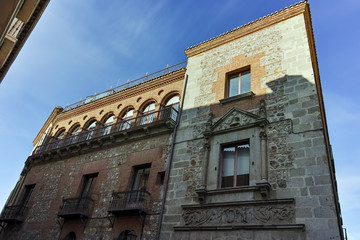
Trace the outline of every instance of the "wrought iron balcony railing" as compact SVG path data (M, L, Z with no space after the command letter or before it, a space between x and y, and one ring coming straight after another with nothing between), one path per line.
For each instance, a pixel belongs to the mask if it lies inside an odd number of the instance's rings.
M109 207L108 212L113 214L117 216L126 215L142 214L146 214L150 209L150 203L151 205L150 197L150 193L144 190L131 190L133 191L118 192L114 192L112 197L113 197Z
M95 128L91 130L84 131L75 135L69 135L64 138L60 140L56 140L52 139L48 142L35 148L32 154L37 154L57 149L74 144L89 141L93 139L102 137L111 134L118 132L125 131L129 131L132 129L142 126L147 126L154 123L163 121L164 122L170 121L174 123L176 122L178 111L170 106L162 109L158 111L147 113L137 117L120 121L114 124Z
M65 218L75 218L84 217L86 218L90 216L93 206L93 201L91 198L87 197L84 197L80 198L73 198L63 199L63 201L59 211L57 215L60 217Z
M23 205L16 205L12 206L5 206L0 216L0 221L7 222L22 222L24 219L25 211L27 208Z

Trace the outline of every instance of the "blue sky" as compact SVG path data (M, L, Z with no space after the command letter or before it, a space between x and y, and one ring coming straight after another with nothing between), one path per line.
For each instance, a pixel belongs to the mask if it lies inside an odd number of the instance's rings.
M52 0L0 86L0 163L0 206L4 205L7 197L17 181L25 160L32 150L32 141L55 106L65 106L95 93L101 92L144 75L164 68L167 64L172 65L186 60L184 49L229 30L295 3L287 0L219 1L213 0L185 1L145 1L135 0L131 1L117 0L100 1L90 0ZM358 82L357 75L360 52L360 34L359 30L360 14L360 0L337 0L317 1L311 0L310 4L316 45L329 131L335 159L337 178L344 224L348 231L349 239L360 239L360 230L357 225L357 217L360 213L360 175L357 171L360 167L360 149L356 140L360 131L359 123L360 119L360 95L356 86Z

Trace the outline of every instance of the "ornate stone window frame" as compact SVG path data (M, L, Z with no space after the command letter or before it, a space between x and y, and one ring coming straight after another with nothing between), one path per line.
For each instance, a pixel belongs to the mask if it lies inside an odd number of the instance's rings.
M203 179L202 188L196 190L199 196L200 201L204 201L207 195L220 194L223 192L230 195L233 192L248 192L243 194L244 200L254 200L254 191L260 191L262 197L267 197L270 186L267 177L267 164L268 166L267 155L266 128L268 122L263 113L264 105L259 110L261 116L243 110L236 107L234 107L227 113L213 124L208 129L205 133L208 142L207 151L203 164ZM248 141L250 145L249 180L249 186L242 186L230 188L221 188L220 182L221 174L221 156L223 146L240 142L243 141Z

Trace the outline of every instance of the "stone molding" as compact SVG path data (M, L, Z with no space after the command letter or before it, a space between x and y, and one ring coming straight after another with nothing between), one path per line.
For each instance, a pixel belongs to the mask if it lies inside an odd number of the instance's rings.
M190 230L194 229L203 230L207 229L220 228L232 230L243 228L262 228L266 229L283 228L297 228L301 229L305 226L301 224L295 224L295 201L292 199L282 199L266 200L248 201L228 202L207 204L189 205L182 205L182 218L181 225L173 227L176 230Z
M230 97L229 97L222 99L219 100L222 105L236 101L238 101L245 98L250 98L254 96L255 96L255 92L254 94L251 90L250 92L244 93Z
M263 126L268 124L268 121L266 119L254 114L247 111L245 111L236 107L234 107L229 111L214 124L213 125L210 130L210 135L214 135L245 128L249 128L257 126Z

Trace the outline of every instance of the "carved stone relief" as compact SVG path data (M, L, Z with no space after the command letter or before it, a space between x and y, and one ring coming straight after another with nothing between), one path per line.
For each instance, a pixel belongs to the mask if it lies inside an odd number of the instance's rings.
M243 126L249 125L259 120L259 116L253 114L249 112L235 108L231 110L214 124L212 131L214 132L229 129L234 127Z
M205 225L210 226L214 225L249 224L253 225L264 224L287 224L294 223L294 207L291 205L271 205L263 206L241 206L223 207L187 209L184 207L183 213L182 215L185 226L203 226Z

